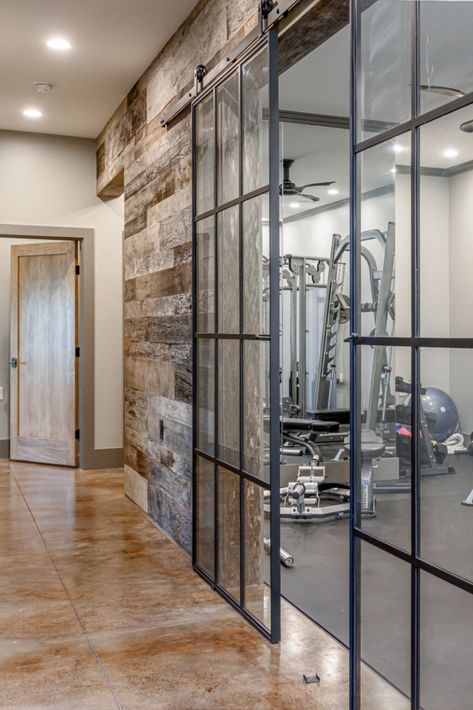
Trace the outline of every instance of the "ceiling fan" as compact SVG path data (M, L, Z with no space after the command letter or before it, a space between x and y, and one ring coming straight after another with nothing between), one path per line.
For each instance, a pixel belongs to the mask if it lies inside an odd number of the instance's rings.
M320 187L332 185L335 181L309 183L298 187L290 178L290 170L295 160L285 158L283 161L283 181L279 188L279 194L282 196L295 197L305 199L316 203L321 198L310 194L304 193L304 189L312 187Z

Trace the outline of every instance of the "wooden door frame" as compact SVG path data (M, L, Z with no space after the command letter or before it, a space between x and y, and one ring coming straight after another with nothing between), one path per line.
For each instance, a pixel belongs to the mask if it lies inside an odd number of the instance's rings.
M92 469L123 466L123 449L95 449L95 282L95 229L84 228L49 226L13 225L0 225L0 238L39 239L53 241L71 241L78 242L80 267L81 271L79 281L79 341L80 351L78 396L79 400L79 414L78 419L80 432L79 449L79 465L81 469Z

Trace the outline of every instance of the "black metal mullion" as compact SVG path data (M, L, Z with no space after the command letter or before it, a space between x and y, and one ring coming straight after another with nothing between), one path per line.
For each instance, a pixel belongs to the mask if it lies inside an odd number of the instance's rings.
M269 185L265 185L248 192L249 193L239 195L236 197L224 203L217 205L210 209L194 217L196 221L202 221L218 212L222 212L242 203L264 194L269 193Z
M270 543L271 642L276 643L281 639L281 592L280 537L280 386L279 371L280 365L279 342L279 297L279 242L280 238L279 231L279 86L278 37L276 31L270 31L268 35L269 71L269 179L270 186L269 203L270 229L270 352Z
M358 527L354 529L355 536L364 542L368 543L392 556L415 567L464 591L473 594L473 581L460 576L446 569L428 561L420 557L416 557L409 552L393 545L385 540L375 536L363 529Z
M458 338L426 337L390 336L386 337L364 336L353 335L345 341L354 341L359 345L382 346L393 347L391 346L425 348L445 348L468 349L473 349L473 338Z
M421 115L414 116L409 120L364 140L357 143L354 147L354 152L359 153L383 143L389 140L411 131L415 128L422 126L450 114L457 110L468 106L473 103L473 91L459 98L435 108Z
M361 543L354 531L360 519L359 484L361 467L360 432L360 398L361 384L360 349L356 341L357 336L360 331L360 300L359 296L361 259L359 246L360 182L359 160L355 150L360 125L358 111L360 103L361 73L359 58L359 45L361 33L361 6L357 0L352 0L350 8L351 31L350 120L350 301L352 305L350 311L350 328L351 332L350 345L350 441L350 510L349 613L349 710L359 710L361 703L361 626L360 613L361 591Z
M270 490L270 483L252 474L247 471L225 461L217 456L213 456L207 452L202 450L197 447L196 450L196 454L203 458L220 466L225 467L231 472L241 476L247 480L261 487L266 490Z
M219 494L219 475L218 466L214 461L214 582L218 584L219 576L219 506L218 502ZM219 331L219 268L218 264L219 253L218 216L216 212L213 216L214 226L214 323L215 334ZM214 342L214 454L218 456L219 436L219 429L218 425L219 411L219 340L217 336ZM214 86L213 93L214 123L214 206L218 203L219 154L218 143L218 123L217 90Z
M266 342L270 342L270 336L241 333L211 333L198 332L194 335L198 339L211 339L244 340L249 340Z
M197 312L198 306L197 302L198 298L197 283L197 262L198 252L196 240L196 225L195 221L196 203L196 159L195 155L196 137L196 107L192 108L192 123L191 127L192 135L192 330L193 336L192 359L192 398L193 402L192 419L192 498L193 502L192 511L192 560L195 565L197 561L197 479L196 473L197 471L196 462L197 434L198 419L197 415L198 409L198 395L197 356L197 343L195 339L195 334L197 330Z
M243 443L244 421L243 413L244 383L244 369L243 365L244 349L244 341L240 336L239 345L239 473L240 494L239 499L240 535L240 605L244 608L246 604L245 551L246 522L245 517L245 481L241 474L243 467ZM244 258L243 237L243 208L241 200L238 205L239 275L239 336L244 332L243 293ZM239 118L238 120L239 130L238 142L239 154L238 158L239 162L239 198L243 196L243 104L242 67L240 63L238 74Z
M415 339L420 338L420 162L419 126L414 125L411 131L411 302L411 334ZM416 344L411 350L411 430L412 434L411 463L411 553L414 559L418 558L420 550L420 466L419 439L420 413L419 409L420 397L419 349ZM420 707L420 570L417 565L411 565L411 612L410 667L411 709L416 710ZM412 117L416 122L420 107L420 58L419 35L419 0L413 2L411 34L411 53Z

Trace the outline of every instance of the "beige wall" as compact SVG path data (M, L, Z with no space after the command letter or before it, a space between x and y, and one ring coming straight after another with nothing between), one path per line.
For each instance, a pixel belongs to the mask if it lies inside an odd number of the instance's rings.
M95 232L95 447L99 449L122 448L122 399L123 395L122 372L122 259L123 197L104 202L95 196L95 142L90 140L26 133L0 131L0 223L93 228ZM9 327L8 315L9 301L9 240L0 238L0 385L5 388L6 397L0 404L0 440L8 438L8 391Z

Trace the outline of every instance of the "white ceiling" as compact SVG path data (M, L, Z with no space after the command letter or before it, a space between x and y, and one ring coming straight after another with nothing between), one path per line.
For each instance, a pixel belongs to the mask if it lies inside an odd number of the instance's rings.
M1 41L0 46L0 129L28 131L95 138L126 94L196 4L197 0L0 0ZM53 51L46 46L46 40L53 36L65 36L72 43L72 50L65 52ZM33 85L37 81L51 81L55 86L50 94L38 94ZM41 119L28 119L22 115L22 109L34 106L44 112Z

